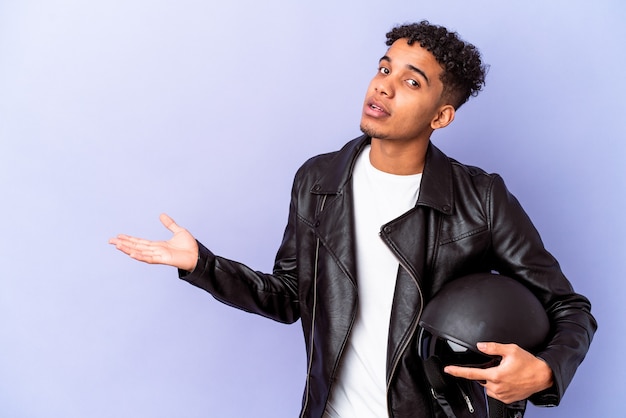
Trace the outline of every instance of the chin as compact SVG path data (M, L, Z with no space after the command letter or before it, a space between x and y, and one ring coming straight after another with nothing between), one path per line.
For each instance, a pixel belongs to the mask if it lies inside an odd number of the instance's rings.
M386 135L382 134L381 132L376 130L370 126L367 125L363 123L361 123L360 128L360 130L371 138L376 138L381 139L385 138Z

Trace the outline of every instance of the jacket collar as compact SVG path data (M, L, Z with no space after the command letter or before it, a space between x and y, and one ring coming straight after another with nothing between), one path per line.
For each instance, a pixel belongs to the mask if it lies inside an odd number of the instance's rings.
M452 168L449 158L440 150L430 142L427 150L426 159L417 206L427 206L446 214L451 214L454 206L454 197L452 184ZM353 166L357 156L371 140L368 136L362 135L346 144L336 155L325 172L314 185L310 192L317 194L341 194L350 180L352 175Z

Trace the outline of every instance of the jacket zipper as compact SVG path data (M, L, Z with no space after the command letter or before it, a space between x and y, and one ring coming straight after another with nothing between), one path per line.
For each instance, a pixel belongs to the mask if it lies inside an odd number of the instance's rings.
M466 404L470 413L474 413L476 411L475 410L471 401L470 397L466 393L461 386L462 385L457 385Z
M414 335L416 329L423 310L424 304L423 292L415 276L411 272L407 265L394 249L394 253L395 253L398 259L400 264L413 280L417 288L422 302L419 310L418 315L411 328L409 335L409 337L405 339L393 365L391 370L389 382L387 384L386 393L386 397L388 400L390 386L398 364L411 339L411 336ZM389 415L391 417L393 417L389 402L387 406Z
M305 391L305 397L300 418L303 418L308 406L310 389L310 378L312 365L314 346L315 321L316 319L317 297L317 285L318 265L320 241L319 236L316 241L315 263L315 267L313 281L313 305L311 325L310 351L307 368L307 375ZM327 195L324 195L321 202L320 213L324 208Z

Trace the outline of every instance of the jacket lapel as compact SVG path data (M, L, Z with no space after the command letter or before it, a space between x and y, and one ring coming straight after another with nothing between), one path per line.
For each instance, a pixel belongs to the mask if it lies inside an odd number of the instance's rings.
M426 268L427 260L432 260L437 238L438 220L440 216L452 213L453 203L452 176L448 158L430 143L428 151L417 204L415 208L382 227L381 236L401 263L397 277L390 323L387 354L387 378L389 383L393 377L400 358L415 337L418 321L429 294L430 284Z
M354 221L354 214L351 177L353 166L357 156L370 140L365 136L361 136L345 145L337 154L329 166L312 187L311 193L322 196L323 206L319 207L316 222L316 233L321 242L330 253L343 271L356 288L356 265Z
M425 302L424 289L428 284L424 277L426 260L431 259L436 237L437 219L439 213L446 215L452 213L454 203L450 162L440 150L430 143L428 150L418 201L415 208L382 227L381 236L400 261L400 268L397 276L389 332L387 362L387 378L390 383L402 355L414 338L418 320ZM346 144L337 154L332 162L311 188L311 193L321 197L315 223L317 236L353 285L357 289L355 250L354 215L351 176L356 157L370 140L365 135Z

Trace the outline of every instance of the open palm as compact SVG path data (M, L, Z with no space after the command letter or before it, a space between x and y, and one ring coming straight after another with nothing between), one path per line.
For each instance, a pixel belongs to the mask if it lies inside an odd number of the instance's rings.
M173 266L183 270L192 271L195 267L198 255L198 247L195 238L185 229L177 225L172 218L165 214L160 214L160 220L163 225L171 231L173 235L168 241L152 241L121 234L116 237L109 240L109 243L115 245L117 249L123 252L136 260L152 264L161 264Z

